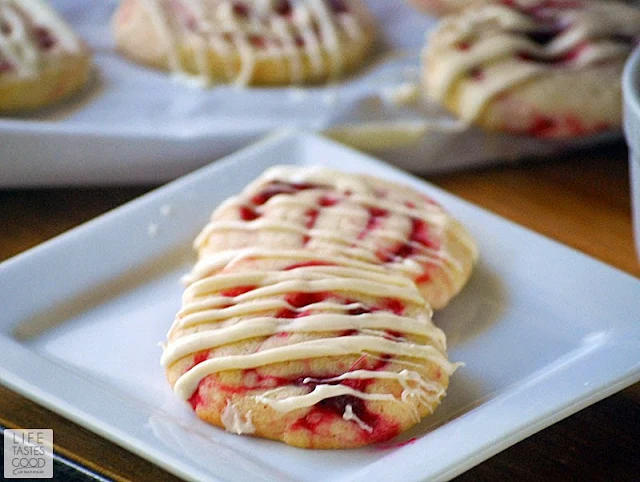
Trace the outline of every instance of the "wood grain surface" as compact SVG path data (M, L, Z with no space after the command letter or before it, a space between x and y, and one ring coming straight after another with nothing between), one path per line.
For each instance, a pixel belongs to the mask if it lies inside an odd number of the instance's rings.
M426 179L467 200L640 278L640 265L634 251L630 207L627 155L624 145L619 144L593 151L561 156L544 162L539 161L430 176ZM459 481L509 480L526 481L637 481L640 473L640 383L610 397L526 439L458 477ZM145 193L155 186L140 186L124 188L96 188L0 190L0 260L4 260ZM116 480L153 481L177 479L153 465L5 388L0 388L0 422L9 427L44 427L54 429L57 451L87 465Z

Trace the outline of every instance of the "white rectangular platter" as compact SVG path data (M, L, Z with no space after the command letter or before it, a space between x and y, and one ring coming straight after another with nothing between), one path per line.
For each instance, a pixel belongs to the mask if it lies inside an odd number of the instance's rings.
M275 129L296 128L319 132L329 131L359 148L369 151L402 168L417 171L441 171L533 156L542 156L615 138L616 134L578 140L553 142L506 135L491 135L474 128L458 130L427 130L428 119L452 123L429 105L402 106L389 101L388 94L403 85L420 83L420 52L425 42L425 34L435 26L436 20L413 10L406 1L366 0L379 22L380 40L372 59L352 76L328 86L301 89L296 87L239 89L232 86L219 85L207 90L194 89L171 80L170 75L131 63L115 51L109 22L119 0L51 0L56 8L94 51L96 79L83 94L60 106L20 117L0 117L0 187L6 187L161 182L176 178L253 142Z
M385 164L312 134L277 135L169 184L0 265L0 381L13 389L188 480L247 480L298 481L447 480L531 434L640 379L640 280L513 224ZM318 164L404 182L436 198L469 228L480 246L480 262L464 292L434 318L448 335L451 359L467 363L453 377L447 397L435 414L393 443L356 450L316 451L295 449L279 443L228 434L197 419L188 406L174 397L159 364L161 342L180 304L182 287L179 281L192 262L191 242L216 206L270 166L284 163L304 165Z

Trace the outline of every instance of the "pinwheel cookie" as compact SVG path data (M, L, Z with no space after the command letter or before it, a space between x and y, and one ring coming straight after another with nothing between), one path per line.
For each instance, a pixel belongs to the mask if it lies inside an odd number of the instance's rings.
M420 291L433 308L442 308L457 294L469 278L476 256L475 244L465 228L432 199L407 187L364 175L353 175L318 167L312 168L279 166L269 170L237 196L230 199L214 212L212 219L195 241L201 259L196 268L198 272L214 273L230 263L239 264L265 258L272 269L282 269L285 265L273 253L274 248L303 263L322 259L324 253L382 266L391 273L402 275L416 282ZM270 246L268 251L254 250L259 246Z
M323 81L341 76L361 64L372 46L375 36L372 18L361 0L123 0L112 21L118 48L128 57L144 64L168 70L177 76L194 78L205 84L216 82L233 82L240 85L257 84L294 84Z
M78 91L86 85L90 76L91 62L90 54L87 48L60 16L45 2L40 0L0 0L0 112L13 112L33 109L56 103Z
M463 119L488 129L548 138L567 138L616 129L621 125L621 97L619 81L625 60L640 37L640 10L620 3L579 0L555 1L512 0L468 9L456 15L446 17L431 35L424 53L424 84L428 95L444 105Z
M246 263L228 265L214 275L202 274L189 285L184 294L182 307L169 334L163 357L169 379L177 395L188 402L202 419L236 433L248 433L305 448L350 448L387 440L412 426L434 410L445 394L449 377L457 367L447 360L444 334L430 322L430 309L410 279L389 274L381 267L339 257L323 256L314 261L302 262L277 250L270 256L259 256Z

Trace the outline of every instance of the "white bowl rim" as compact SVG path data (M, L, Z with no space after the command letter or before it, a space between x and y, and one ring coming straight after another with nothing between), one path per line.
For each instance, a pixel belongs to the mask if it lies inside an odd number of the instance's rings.
M640 122L640 47L638 47L628 60L625 66L622 79L622 84L624 100L627 109L632 112L638 122Z

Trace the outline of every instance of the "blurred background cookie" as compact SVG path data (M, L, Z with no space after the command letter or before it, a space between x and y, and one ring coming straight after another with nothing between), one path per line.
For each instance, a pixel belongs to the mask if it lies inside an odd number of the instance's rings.
M427 94L463 119L488 129L548 138L562 138L580 136L620 128L622 115L620 79L625 60L640 37L640 10L621 3L584 1L556 2L516 0L511 5L493 4L468 9L458 14L446 17L431 35L424 53L423 79Z
M418 9L433 16L441 16L459 12L469 7L487 5L493 3L500 3L506 5L510 5L514 3L512 0L409 0L409 3ZM545 3L549 6L559 6L563 5L568 6L579 3L579 0L547 0ZM626 0L626 3L639 5L640 3L638 0ZM535 4L533 3L541 4L540 0L532 0L528 3ZM610 2L610 0L600 0L604 3Z
M202 84L217 82L233 82L240 85L257 84L295 84L324 81L336 78L358 67L365 58L376 36L372 18L361 0L273 0L267 1L245 0L180 0L169 2L161 0L123 0L113 19L113 28L117 46L124 55L140 63L171 71L175 75L194 78Z
M0 112L14 112L34 109L50 105L58 102L83 88L89 80L92 62L89 50L61 17L47 3L40 0L0 0Z

